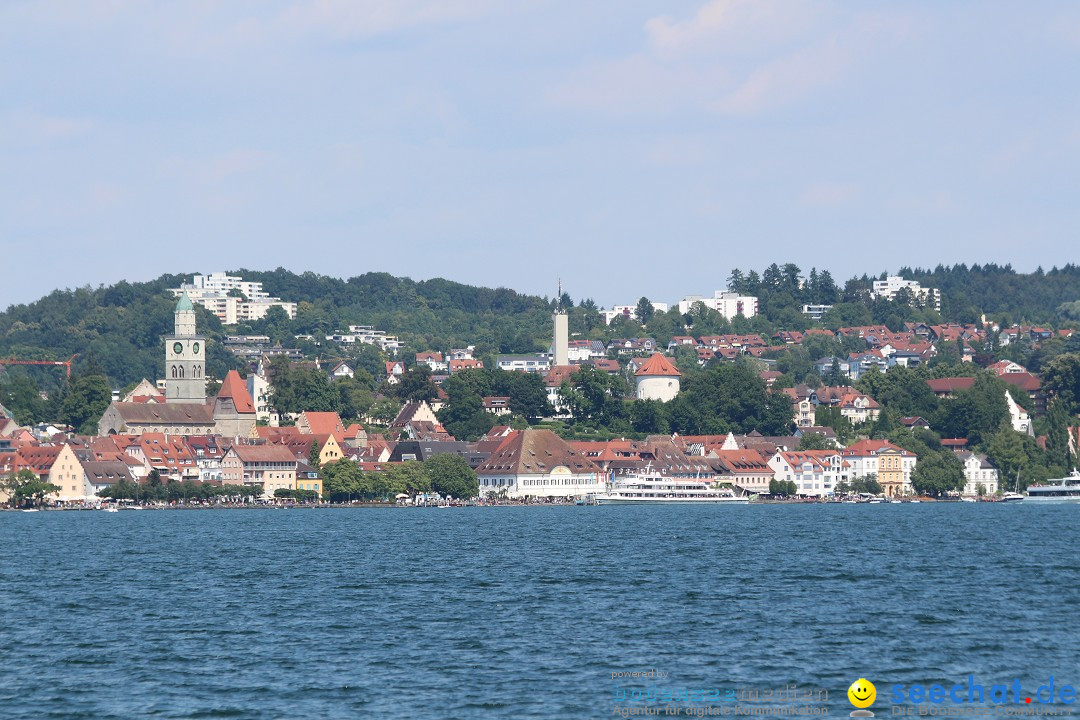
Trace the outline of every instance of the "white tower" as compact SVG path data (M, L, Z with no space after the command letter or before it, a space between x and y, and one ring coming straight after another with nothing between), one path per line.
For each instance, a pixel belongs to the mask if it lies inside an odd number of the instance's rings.
M643 400L658 400L662 402L667 402L674 399L680 391L680 380L681 374L672 362L659 353L655 353L636 371L637 398Z
M196 316L194 306L185 292L179 299L174 312L174 334L165 337L166 401L172 403L206 403L205 351L205 339L196 333Z
M556 311L553 315L554 331L552 353L554 366L564 366L569 364L568 353L569 336L568 331L568 317L561 305L562 289L560 280L559 287L559 292Z

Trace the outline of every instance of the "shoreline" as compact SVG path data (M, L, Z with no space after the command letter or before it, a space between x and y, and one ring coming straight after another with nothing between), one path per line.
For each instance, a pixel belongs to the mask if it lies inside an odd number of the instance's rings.
M122 511L164 510L168 511L213 510L352 510L375 509L435 509L441 507L436 505L408 505L393 503L321 503L317 504L243 504L110 506ZM957 499L918 498L916 502L907 500L896 503L887 500L874 503L863 501L858 502L806 500L756 500L746 503L733 503L741 506L760 505L801 506L821 505L920 504L967 505L971 504ZM504 502L488 504L465 504L448 506L456 509L462 508L553 507L582 507L573 502ZM41 512L100 512L105 509L100 506L81 506L77 507L0 508L0 512L20 513L35 510ZM982 500L978 504L1003 504L1002 501ZM624 503L637 506L648 506L652 503ZM655 505L676 505L681 503L655 503ZM682 503L686 505L700 505L709 503ZM711 503L718 505L725 505L725 503Z

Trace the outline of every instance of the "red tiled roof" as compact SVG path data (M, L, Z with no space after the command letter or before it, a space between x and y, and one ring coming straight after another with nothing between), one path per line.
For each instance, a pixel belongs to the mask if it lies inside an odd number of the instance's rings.
M1028 392L1034 392L1041 389L1041 384L1040 379L1029 372L1022 372L1018 373L1006 373L1000 376L1002 380L1012 385L1014 385Z
M669 360L659 353L654 353L646 362L639 367L635 374L637 376L681 376L681 374L675 366Z
M970 377L953 377L951 378L945 378L931 379L926 381L929 387L936 393L944 393L970 389L974 384L976 378Z
M255 409L253 401L244 381L236 370L229 370L218 394L219 398L232 400L237 412L243 414L255 414Z
M334 412L323 412L305 411L302 415L306 420L311 434L316 435L334 435L336 440L344 436L345 429L338 413Z
M579 371L578 366L570 365L557 365L551 367L546 374L544 382L547 387L560 387L564 381L568 380Z
M862 456L878 454L884 450L897 451L903 454L909 454L909 451L902 449L886 440L878 440L864 439L855 443L841 451L841 455L852 456Z

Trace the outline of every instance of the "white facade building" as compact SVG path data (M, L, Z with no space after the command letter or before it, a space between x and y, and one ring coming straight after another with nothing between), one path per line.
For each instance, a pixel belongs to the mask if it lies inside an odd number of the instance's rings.
M884 280L873 281L873 295L880 298L891 300L903 289L907 289L914 299L929 307L940 310L940 290L933 288L923 288L918 282L906 280L898 276L891 276Z
M376 345L385 352L395 354L402 347L402 343L397 336L387 335L385 331L377 330L371 326L350 325L348 329L349 335L337 335L329 337L340 344L350 344L357 343Z
M965 452L960 456L964 466L965 486L962 495L975 497L979 495L979 487L981 484L984 495L992 495L998 492L999 486L999 477L997 469L991 464L985 455L979 455L969 452Z
M261 282L251 282L235 276L230 276L222 271L208 275L194 275L191 284L185 283L179 288L172 291L175 295L179 296L186 292L192 301L205 307L217 316L224 324L229 325L256 320L263 318L271 307L277 306L282 308L291 318L295 318L297 304L283 301L270 295L263 290ZM233 291L241 293L244 297L236 297L228 294Z
M477 470L481 496L505 494L508 498L539 497L583 497L589 494L603 492L605 484L603 475L594 463L549 430L525 429L506 441Z
M250 373L246 379L246 386L255 406L257 420L273 425L277 425L279 421L278 415L273 409L270 402L271 388L269 381L264 376L257 373Z
M1017 404L1010 393L1006 391L1005 396L1012 427L1016 432L1033 435L1030 417L1027 411Z
M717 311L724 317L729 320L737 316L752 318L758 314L758 298L753 296L742 296L737 293L716 290L711 298L695 295L686 296L679 303L679 312L684 315L688 313L695 303L700 302L706 307Z
M509 371L521 371L535 373L546 373L550 367L550 358L544 355L498 355L496 361L498 369Z
M632 305L616 305L609 309L599 311L606 324L610 324L618 317L625 317L629 319L635 319L636 304ZM658 313L666 313L670 309L667 303L654 302L650 301L655 312Z
M802 307L802 314L806 315L811 321L821 321L826 313L832 309L833 305L823 304L804 304Z
M821 496L833 494L837 484L848 479L849 467L838 451L816 451L786 452L777 450L768 463L777 480L795 482L797 494L807 496Z

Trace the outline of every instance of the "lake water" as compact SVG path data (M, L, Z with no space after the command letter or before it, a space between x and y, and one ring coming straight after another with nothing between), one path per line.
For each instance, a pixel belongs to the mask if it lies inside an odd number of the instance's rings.
M1080 507L1055 505L927 503L919 505L634 506L351 510L265 510L0 513L0 718L599 718L662 704L617 700L616 693L702 689L827 689L830 698L814 707L845 718L852 709L845 692L861 676L877 684L876 716L891 716L890 686L964 683L970 673L984 687L1018 678L1028 696L1044 683L1080 685ZM660 679L612 679L612 673L654 670L668 674ZM735 704L676 702L685 717L690 708L732 709ZM759 708L792 705L758 697Z

